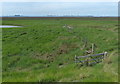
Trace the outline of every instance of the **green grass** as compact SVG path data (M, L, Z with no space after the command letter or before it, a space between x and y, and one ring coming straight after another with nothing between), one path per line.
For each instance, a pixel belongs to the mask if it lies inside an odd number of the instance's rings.
M69 81L76 82L117 82L118 80L118 29L117 18L11 18L13 19L7 18L3 18L3 25L20 25L24 27L18 28L3 28L2 31L3 59L3 82L36 82L51 82L55 81L64 82L71 82ZM77 66L74 62L74 56L76 55L80 56L81 55L85 55L85 51L89 49L91 49L91 45L93 42L96 46L95 51L95 53L100 53L104 51L106 51L109 53L108 56L103 62L90 67L85 66L81 67ZM73 27L73 29L70 29L62 27L66 24ZM86 47L83 47L85 44L86 41L87 43Z

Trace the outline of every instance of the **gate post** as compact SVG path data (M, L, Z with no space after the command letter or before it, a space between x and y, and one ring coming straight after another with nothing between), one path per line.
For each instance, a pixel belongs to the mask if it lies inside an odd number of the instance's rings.
M107 56L108 52L104 52L103 58L104 60Z

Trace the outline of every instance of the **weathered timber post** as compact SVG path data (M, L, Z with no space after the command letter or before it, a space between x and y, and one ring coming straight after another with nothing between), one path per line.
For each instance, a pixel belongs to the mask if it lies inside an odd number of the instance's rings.
M94 52L94 44L92 42L92 55Z
M108 52L104 52L104 57L107 57Z
M104 55L107 56L108 52L104 52Z
M103 58L104 60L107 56L108 52L104 52Z
M75 54L75 63L77 63L77 56Z

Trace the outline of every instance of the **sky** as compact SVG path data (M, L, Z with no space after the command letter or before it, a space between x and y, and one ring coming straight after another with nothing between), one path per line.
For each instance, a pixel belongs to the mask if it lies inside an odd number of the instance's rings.
M118 2L120 0L0 0L0 2L36 2L34 1L39 2Z
M29 16L43 16L52 15L57 16L55 15L60 16L79 16L77 15L82 16L118 16L118 2L115 0L108 0L112 2L100 2L100 0L96 1L98 0L91 0L93 1L89 0L89 1L91 1L92 2L87 2L88 0L86 0L85 0L86 2L83 2L80 0L74 0L74 3L73 0L70 0L69 1L69 2L66 2L64 1L66 0L45 0L44 1L43 3L42 0L38 0L41 2L31 2L30 1L33 1L34 0L29 0L29 1L29 2L20 2L14 2L14 0L8 0L12 2L7 2L7 0L3 0L5 1L2 4L2 16L12 16L16 15ZM56 1L60 1L61 2L56 2ZM22 0L18 0L20 1ZM80 2L77 2L78 1Z

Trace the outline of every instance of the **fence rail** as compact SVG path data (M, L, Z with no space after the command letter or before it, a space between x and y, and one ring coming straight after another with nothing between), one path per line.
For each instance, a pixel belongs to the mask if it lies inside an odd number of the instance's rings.
M92 65L97 63L102 62L103 59L107 56L107 52L103 52L105 53L93 54L93 55L79 56L75 56L75 63L79 63L81 65L88 65L86 66Z

